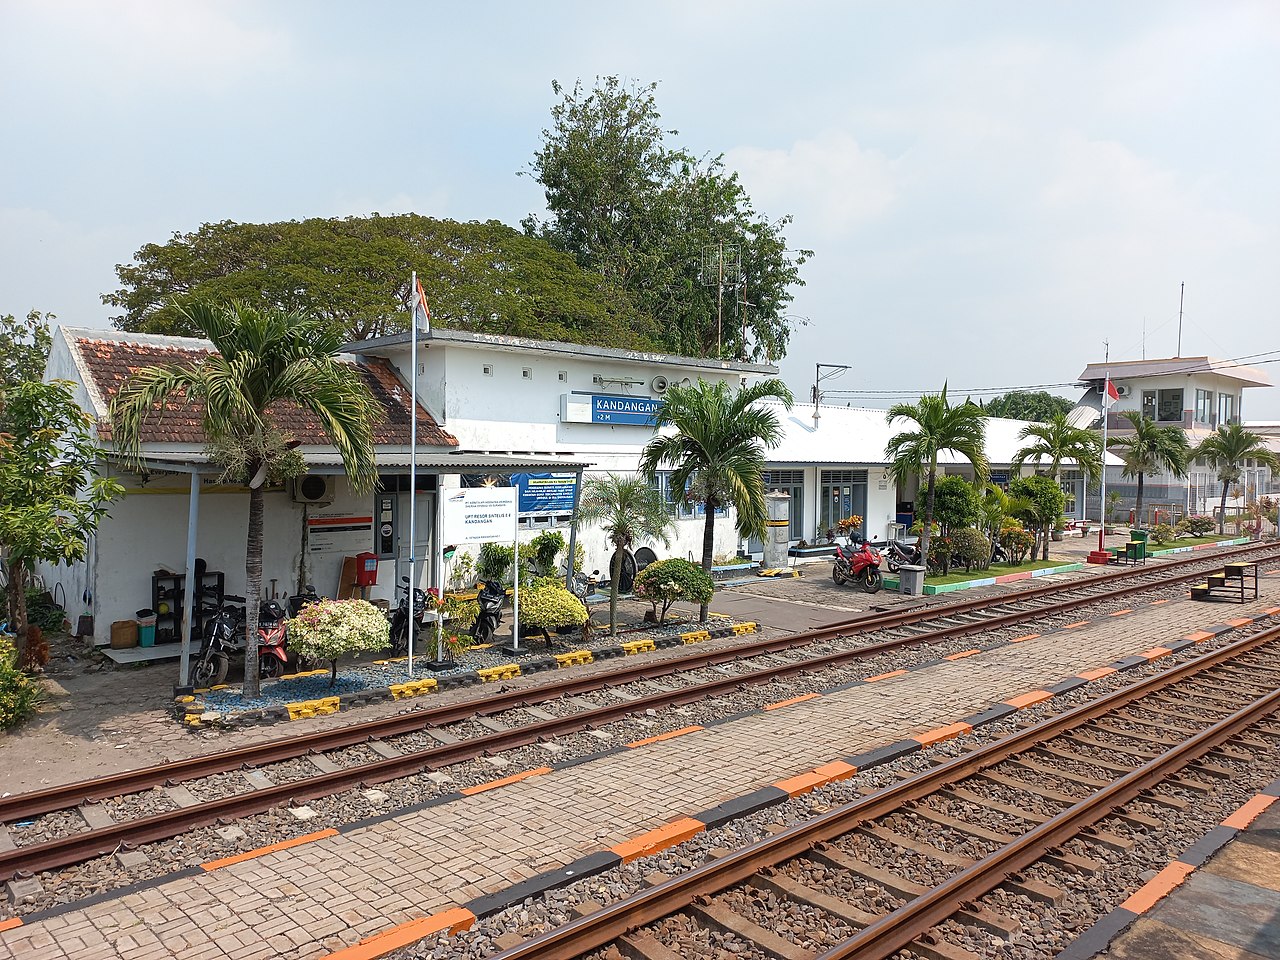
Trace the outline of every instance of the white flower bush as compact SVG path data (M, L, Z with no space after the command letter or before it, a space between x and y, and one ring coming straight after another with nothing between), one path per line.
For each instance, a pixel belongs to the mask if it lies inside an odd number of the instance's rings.
M337 661L342 655L365 651L379 651L389 646L389 623L384 614L371 604L361 599L339 600L324 599L304 606L297 616L287 622L287 641L289 648L303 658L332 661L331 687L336 677Z

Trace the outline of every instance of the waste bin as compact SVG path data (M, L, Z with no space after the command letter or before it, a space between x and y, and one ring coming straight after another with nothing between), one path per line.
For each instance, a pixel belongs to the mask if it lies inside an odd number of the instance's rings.
M154 645L157 616L153 610L149 608L137 610L135 615L137 628L138 645L142 647L150 647Z
M906 595L923 595L923 590L926 567L922 565L900 565L899 570L899 593Z
M1131 541L1139 541L1145 544L1147 542L1149 534L1146 530L1137 529L1130 532Z

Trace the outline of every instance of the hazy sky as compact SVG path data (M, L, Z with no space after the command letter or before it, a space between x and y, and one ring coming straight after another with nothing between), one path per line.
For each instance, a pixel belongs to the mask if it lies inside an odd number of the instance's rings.
M398 212L511 223L545 208L538 185L522 176L549 118L552 82L611 75L656 82L663 119L696 154L723 152L764 215L794 214L788 244L816 250L791 310L811 322L797 330L782 372L798 395L807 395L815 361L852 365L829 389L914 390L1070 382L1110 344L1113 359L1140 358L1145 321L1147 357L1174 355L1180 282L1187 283L1181 354L1231 358L1280 350L1280 4L1275 2L939 3L395 3L0 0L0 314L49 309L71 325L107 326L110 312L98 299L139 246L221 219L249 221ZM1245 416L1280 419L1280 389L1249 391Z

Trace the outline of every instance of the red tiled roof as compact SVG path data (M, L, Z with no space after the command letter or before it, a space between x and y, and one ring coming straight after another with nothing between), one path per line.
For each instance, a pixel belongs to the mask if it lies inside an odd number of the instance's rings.
M105 339L77 338L76 344L95 387L108 405L134 372L149 366L193 364L210 354L209 350ZM365 357L355 364L377 403L385 413L374 423L373 435L375 444L405 445L408 441L411 412L409 390L386 359ZM204 444L206 439L202 425L201 404L179 402L166 404L163 414L149 417L143 426L141 440L145 442ZM269 410L283 432L307 445L328 444L319 419L309 411L290 403L279 403ZM429 446L457 446L459 441L440 427L431 415L418 404L418 443ZM100 437L111 438L111 423L105 419L99 422Z

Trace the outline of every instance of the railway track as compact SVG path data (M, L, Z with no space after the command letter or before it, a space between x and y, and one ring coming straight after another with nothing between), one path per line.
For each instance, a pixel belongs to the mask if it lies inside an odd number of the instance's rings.
M1280 627L1273 627L1088 704L1048 719L673 878L497 955L496 960L569 960L577 957L667 960L699 954L711 942L744 958L767 957L788 960L880 960L901 951L930 960L972 960L979 955L959 944L954 930L972 926L1004 938L1019 930L1019 921L980 901L999 889L1040 903L1059 903L1067 892L1035 876L1034 866L1046 864L1065 874L1094 874L1105 868L1089 851L1130 849L1136 842L1123 828L1158 832L1162 819L1129 808L1137 802L1173 811L1188 805L1179 793L1205 793L1280 747Z
M630 664L595 675L558 677L554 683L516 690L500 690L479 701L466 701L208 755L0 799L0 824L17 825L66 810L79 825L56 832L65 834L30 842L20 832L7 844L0 842L0 882L21 873L53 870L126 848L163 840L202 827L258 814L285 803L295 803L409 776L611 723L625 717L733 694L742 687L765 684L854 663L887 653L1073 611L1080 607L1202 577L1205 557L1145 570L1127 570L1072 584L1038 586L1008 598L970 600L944 606L878 613L791 636L757 640L720 650L694 650L679 658ZM641 684L640 694L620 694L614 702L528 721L531 704L571 701L580 694ZM161 788L168 808L115 821L103 802ZM202 800L182 784L243 771L252 789ZM491 717L518 713L517 726L459 740L441 729L482 716ZM306 776L276 783L261 768L294 760L310 765ZM368 748L373 756L348 766L329 758L351 748ZM807 647L850 636L864 643L816 653ZM1275 549L1251 546L1228 555L1264 553L1269 560L1277 556ZM690 685L654 688L653 681L673 675ZM740 661L728 674L715 671L728 661ZM689 673L703 669L711 675L691 681ZM440 741L421 745L424 733ZM0 841L10 838L0 827Z

